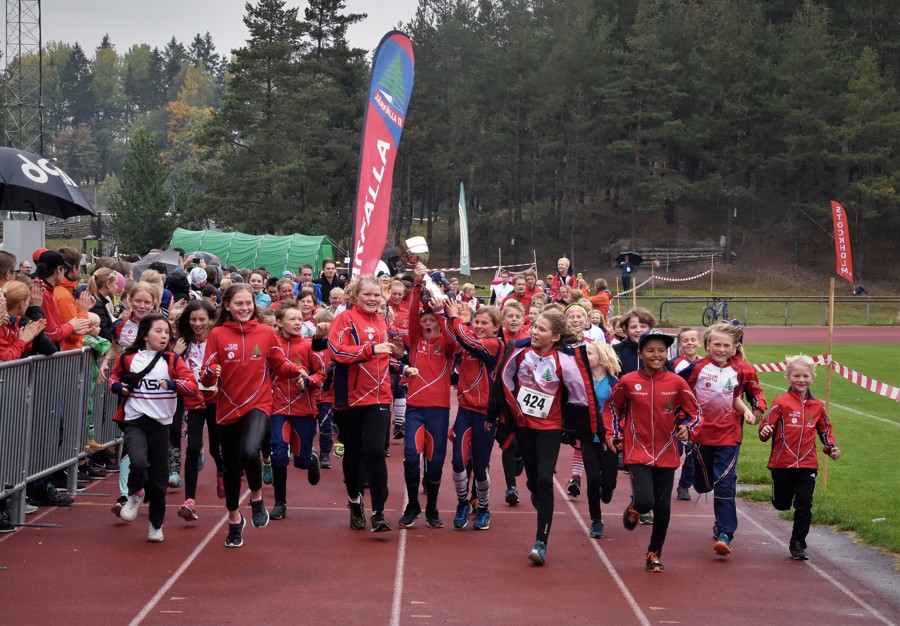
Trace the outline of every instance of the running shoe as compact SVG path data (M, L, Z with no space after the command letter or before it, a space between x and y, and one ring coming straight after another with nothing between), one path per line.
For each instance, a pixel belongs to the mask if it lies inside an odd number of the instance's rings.
M591 523L589 535L592 538L603 538L605 533L604 528L604 524L602 519L593 519Z
M264 463L263 466L262 476L264 484L271 485L273 482L273 476L272 467L271 463Z
M808 554L806 549L800 542L792 540L789 545L789 551L792 559L797 560L808 560Z
M581 478L573 476L568 482L567 486L567 490L568 494L572 497L578 497L581 492Z
M640 516L639 512L634 507L632 502L625 511L623 515L623 524L626 529L631 531L635 529L638 523Z
M658 554L651 551L646 554L646 567L648 571L655 573L662 573L665 569L664 565L660 562Z
M366 519L361 495L359 496L360 502L354 503L348 500L348 508L350 511L350 527L356 530L364 530L366 526Z
M319 465L321 469L331 469L332 467L330 456L328 452L322 452L319 461Z
M487 507L479 507L476 511L473 526L473 530L488 530L490 527L491 514Z
M518 490L516 486L511 486L506 489L505 499L506 503L510 506L515 506L519 504L519 497Z
M269 515L270 519L277 520L283 520L286 516L286 502L276 501L274 506Z
M391 528L384 516L382 512L375 512L371 517L371 526L372 524L371 532L376 533L383 532L387 532L391 530Z
M177 488L181 487L181 478L178 472L171 472L168 479L168 488Z
M683 501L689 501L692 499L688 487L679 485L677 488L677 499Z
M151 522L148 526L148 532L147 541L153 543L160 543L164 541L164 538L162 528L155 528Z
M426 523L429 527L437 529L443 528L444 524L437 510L427 511L426 509L425 517Z
M317 453L313 450L311 464L308 469L308 482L312 485L317 485L320 481L321 474L320 471L319 458Z
M29 497L31 504L38 506L70 506L74 501L72 498L60 493L54 488L50 487L46 487Z
M16 531L17 527L15 523L13 523L10 517L10 513L8 509L4 509L0 514L0 533L10 533Z
M122 509L124 505L128 500L128 496L120 496L112 506L110 510L115 516L119 517Z
M653 518L652 513L647 513L639 515L639 524L644 525L653 525Z
M344 455L344 443L339 442L334 445L333 451L335 458L342 458Z
M269 515L267 510L265 507L262 497L259 501L251 501L251 517L254 528L262 528L268 525L269 521Z
M217 472L217 479L216 490L218 498L224 499L226 494L225 492L224 475L222 472Z
M138 510L144 499L144 490L142 489L128 497L120 512L119 517L124 521L130 522L136 519Z
M245 529L246 521L242 515L239 523L228 523L228 533L225 542L225 546L231 548L240 548L243 544L242 534L244 527Z
M403 425L395 424L393 428L393 439L396 440L404 439L405 435L404 429Z
M732 550L729 537L724 533L720 533L714 546L714 550L718 555L726 556L730 554Z
M421 509L418 504L408 503L398 523L400 527L404 528L413 527L415 520L421 515Z
M545 564L546 554L546 543L538 539L535 543L528 556L529 560L530 560L537 565L541 565Z
M469 501L463 501L458 503L453 523L454 528L459 529L463 529L468 525L469 517L472 507Z
M196 511L195 500L190 498L185 500L185 501L179 509L177 515L186 521L195 521L199 519L199 517Z

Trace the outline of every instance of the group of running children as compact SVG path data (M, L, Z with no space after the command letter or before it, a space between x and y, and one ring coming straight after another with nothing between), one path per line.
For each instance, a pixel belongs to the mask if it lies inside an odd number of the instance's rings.
M410 528L421 515L432 529L444 526L437 504L447 446L451 442L452 478L458 501L452 526L486 531L491 524L489 463L495 440L502 447L507 504L518 504L517 462L538 515L536 537L527 558L541 566L545 560L554 507L554 474L563 442L575 447L569 493L578 496L584 474L593 538L605 536L601 505L611 501L620 467L628 472L633 494L622 521L628 531L642 522L653 524L645 568L662 573L661 557L669 523L675 471L686 457L676 497L690 500L689 488L714 495L714 551L728 556L736 530L736 466L744 425L760 423L759 439L772 441L773 505L780 510L796 509L789 551L793 559L804 560L817 467L816 437L833 460L840 457L823 404L809 393L816 366L808 356L788 356L786 374L790 387L769 409L753 367L742 358L740 327L722 323L700 332L686 327L674 338L654 329L656 321L646 309L635 308L614 319L587 296L565 306L555 302L561 285L578 288L562 259L548 294L531 284L507 294L495 307L469 297L434 297L422 284L428 270L419 263L412 274L392 279L365 275L346 286L346 303L336 313L315 306L315 294L302 290L274 303L268 311L260 310L252 285L238 282L226 288L218 309L202 298L190 300L175 323L159 313L160 289L139 281L130 292L130 315L118 323L117 344L104 364L112 390L124 397L116 416L125 434L120 480L124 494L112 509L124 521L134 521L141 503L149 502L149 542L161 542L169 468L170 427L182 396L187 432L184 484L186 499L177 514L187 521L197 520L197 474L203 463L203 426L207 425L209 452L217 465L217 491L228 511L227 547L241 547L246 521L239 507L242 474L248 482L252 525L259 528L286 516L286 478L291 461L318 484L321 467L331 467L332 417L342 450L351 529L390 532L385 510L388 491L387 453L393 415L394 437L403 438L406 505L397 525ZM275 503L270 512L264 504L262 486L270 471ZM451 428L450 395L455 385L458 410ZM369 489L371 516L367 519L363 501L364 487ZM670 360L670 347L677 340L678 355Z

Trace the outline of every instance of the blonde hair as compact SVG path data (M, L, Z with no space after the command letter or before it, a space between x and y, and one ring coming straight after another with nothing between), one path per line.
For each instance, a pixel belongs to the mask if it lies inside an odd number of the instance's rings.
M532 303L537 303L543 305L547 304L547 294L541 291L533 294L532 297Z
M133 298L135 294L142 291L150 295L154 305L154 310L158 309L160 305L162 297L162 289L161 285L157 285L146 281L139 281L133 285L129 293L129 298Z
M98 314L91 312L87 312L87 318L90 322L90 326L99 326L101 322L100 318Z
M160 286L162 289L163 283L162 274L152 269L148 269L141 273L140 282L145 282Z
M369 274L359 277L350 283L346 290L347 302L351 305L355 305L359 294L363 285L370 284L378 287L380 293L382 290L381 281L373 275Z
M30 286L21 280L14 280L7 283L4 287L3 291L5 295L7 308L9 310L13 309L22 303L30 300Z
M509 309L514 309L518 311L524 317L526 313L521 303L516 300L508 300L503 306L502 313L503 311L504 316Z
M731 338L736 347L743 335L743 328L741 327L726 323L719 323L707 328L703 335L704 347L708 347L709 342L713 333L718 333L723 334Z
M89 279L89 291L91 295L98 299L100 298L100 288L109 284L110 280L116 280L116 272L110 268L102 267L98 267ZM114 292L116 290L114 286L112 290Z
M589 299L585 298L581 298L575 303L583 307L587 313L588 313L594 309L593 303Z
M229 278L224 278L220 283L220 290L223 292L233 285L233 281Z
M591 343L598 351L600 363L607 372L616 377L621 371L621 365L614 349L608 344L603 341L595 341Z
M801 367L806 367L811 372L813 382L816 377L816 365L814 360L809 356L802 354L791 356L786 356L785 360L786 364L785 371L785 378L788 379L792 370Z

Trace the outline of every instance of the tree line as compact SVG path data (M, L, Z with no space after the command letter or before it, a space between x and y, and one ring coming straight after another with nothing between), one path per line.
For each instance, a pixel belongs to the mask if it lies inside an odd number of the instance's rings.
M419 219L435 249L456 251L455 215L459 181L466 183L473 255L501 248L528 259L533 248L593 256L608 240L691 240L701 224L726 233L733 221L792 246L800 262L804 243L830 230L829 199L842 199L852 221L858 267L868 239L896 237L898 227L900 32L900 5L859 0L423 0L402 27L414 41L416 79L394 177L391 233L397 240L412 233ZM71 176L102 185L124 246L138 251L163 243L174 225L238 229L254 233L323 232L348 248L355 196L356 170L370 59L346 40L347 27L366 17L347 13L343 0L310 0L301 11L280 0L260 0L246 7L247 42L227 57L218 54L208 33L185 46L173 39L161 50L136 45L120 56L107 36L90 59L77 44L50 43L45 50L45 148Z

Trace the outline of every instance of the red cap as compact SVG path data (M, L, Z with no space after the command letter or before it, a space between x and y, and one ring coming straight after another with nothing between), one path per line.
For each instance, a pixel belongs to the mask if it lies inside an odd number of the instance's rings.
M42 247L35 250L32 255L32 260L33 258L34 263L38 263L40 256L45 252L50 251L46 248Z

